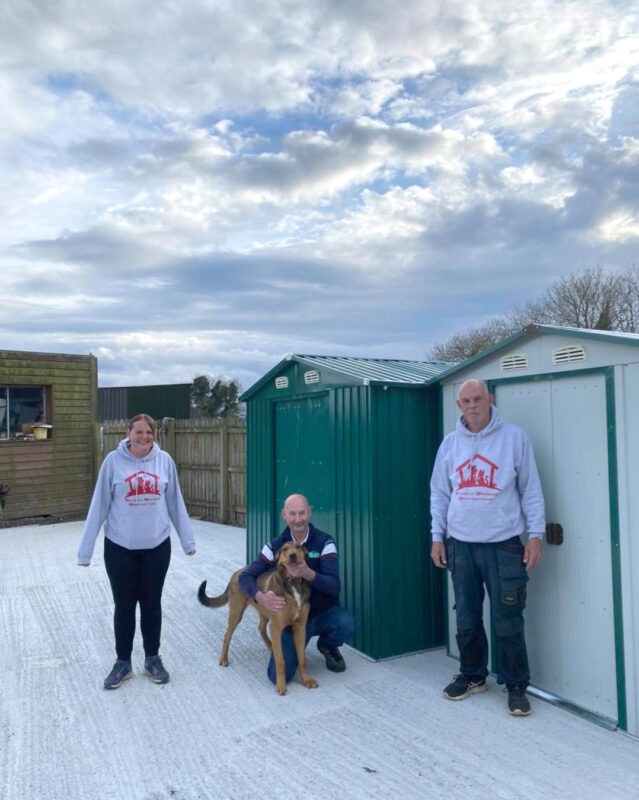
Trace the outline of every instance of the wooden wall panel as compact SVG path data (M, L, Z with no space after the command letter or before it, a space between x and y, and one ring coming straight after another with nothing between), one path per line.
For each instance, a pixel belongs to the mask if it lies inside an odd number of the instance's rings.
M0 484L8 488L4 508L0 512L0 520L15 520L24 518L57 516L72 517L84 515L88 508L95 478L94 425L97 403L97 362L93 356L4 351L0 351L0 387L41 386L49 388L51 401L45 421L53 426L50 439L43 441L27 441L0 439Z

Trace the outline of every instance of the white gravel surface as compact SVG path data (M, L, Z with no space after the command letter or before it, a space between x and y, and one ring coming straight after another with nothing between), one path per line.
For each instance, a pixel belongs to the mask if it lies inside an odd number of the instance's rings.
M441 691L457 665L443 650L376 663L344 647L348 668L341 676L329 673L311 641L308 666L320 687L310 691L295 680L280 698L265 676L266 652L258 634L255 615L249 611L231 643L231 667L219 668L217 660L226 622L226 609L212 610L199 605L195 591L206 577L210 594L222 591L231 572L245 562L244 530L195 521L198 555L187 559L176 541L164 595L163 659L171 674L171 683L158 687L141 674L142 650L136 637L133 678L116 691L102 690L102 681L113 663L112 603L99 540L93 565L87 569L74 565L82 522L0 530L0 799L5 800L361 800L372 798L387 800L496 800L611 800L639 798L639 742L534 698L532 716L514 719L506 713L505 697L492 680L488 692L454 703L443 699Z

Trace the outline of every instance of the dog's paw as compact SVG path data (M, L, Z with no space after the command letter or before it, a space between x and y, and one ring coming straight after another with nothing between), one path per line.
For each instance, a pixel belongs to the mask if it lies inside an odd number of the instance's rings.
M228 658L221 658L219 661L219 665L224 667L228 667L229 666L229 662Z
M285 682L283 686L276 684L276 691L281 695L285 695L287 692L287 687Z
M309 677L309 678L303 680L303 683L305 687L310 689L317 688L318 686L318 682L314 679Z

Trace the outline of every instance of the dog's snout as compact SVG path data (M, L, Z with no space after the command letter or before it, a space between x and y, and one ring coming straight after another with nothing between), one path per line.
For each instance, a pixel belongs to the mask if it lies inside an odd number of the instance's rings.
M297 557L297 553L292 553L290 554L289 555L289 563L293 563L293 564L297 563L298 559Z

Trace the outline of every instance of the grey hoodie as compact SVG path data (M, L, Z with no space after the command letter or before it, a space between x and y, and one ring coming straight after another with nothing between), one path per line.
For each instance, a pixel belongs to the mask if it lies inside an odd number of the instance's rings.
M531 442L522 429L501 420L495 406L491 406L491 418L488 425L478 433L472 433L459 419L455 430L444 438L438 451L431 480L432 538L434 542L442 541L445 534L464 541L481 543L502 541L527 531L530 536L543 537L545 526L544 500Z
M155 443L148 454L140 459L134 457L128 448L129 440L125 439L119 444L117 449L106 456L99 473L86 521L78 552L78 564L90 563L98 533L104 523L106 537L115 543L129 549L150 549L159 545L171 534L171 522L178 533L184 553L195 551L195 543L192 528L180 489L175 464L172 458Z

